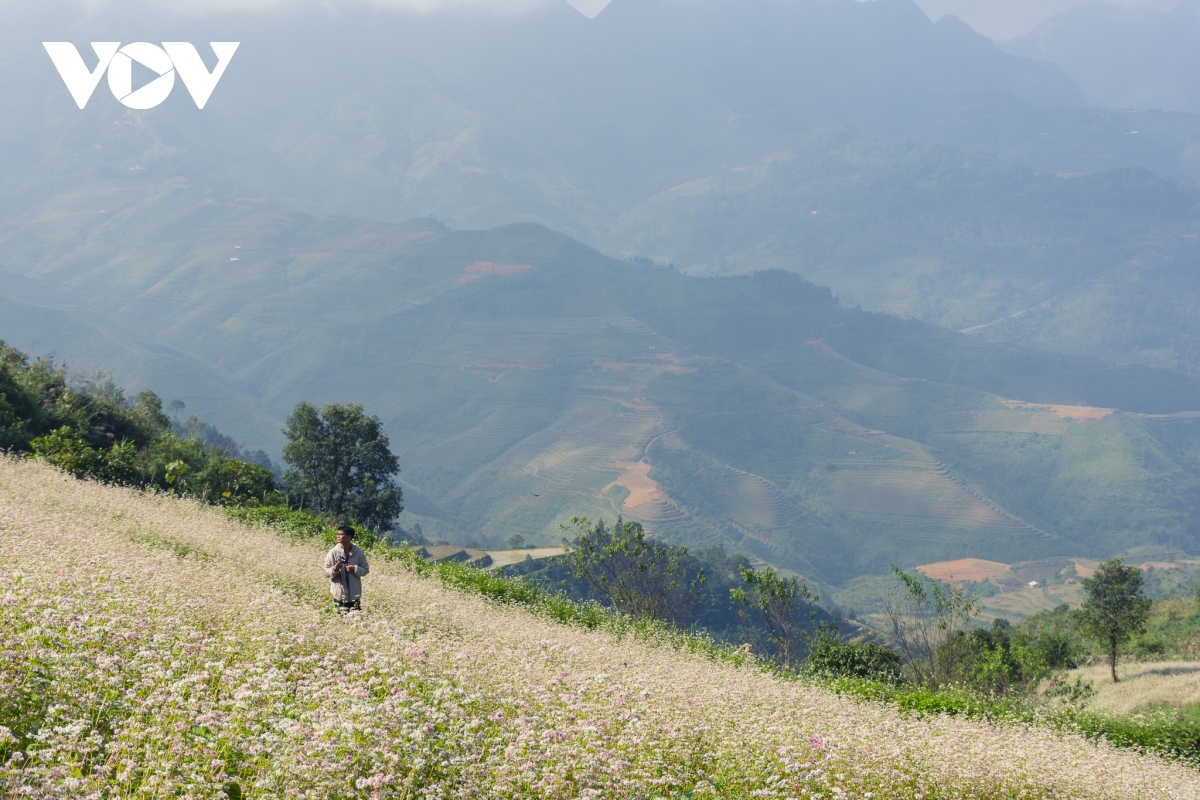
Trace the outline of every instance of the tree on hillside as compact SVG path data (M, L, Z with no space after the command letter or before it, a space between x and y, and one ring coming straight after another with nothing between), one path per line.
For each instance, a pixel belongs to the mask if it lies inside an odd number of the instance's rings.
M1082 627L1085 632L1103 643L1109 658L1111 673L1114 683L1118 682L1116 667L1118 649L1125 642L1145 629L1152 601L1142 595L1143 573L1135 567L1126 566L1119 557L1104 562L1097 568L1093 577L1082 580L1085 596L1082 608Z
M704 571L688 553L686 547L669 545L647 538L640 523L620 521L611 529L602 521L593 525L585 518L575 517L563 530L575 530L577 534L568 557L574 576L585 580L595 593L629 616L639 619L647 618L675 624L682 622L706 579Z
M884 598L884 607L895 639L914 678L920 683L936 687L962 679L964 670L972 661L972 646L966 634L971 620L978 612L978 602L973 598L967 597L962 589L927 580L920 576L903 572L893 565L892 570L899 584L898 590Z
M299 495L305 507L339 518L348 518L368 527L387 530L392 528L395 518L403 509L401 490L392 477L399 472L398 460L390 451L388 438L378 417L366 415L361 404L327 404L321 409L307 402L300 402L288 418L284 432L288 440L283 452L285 462L292 467L283 475L290 494Z
M806 584L799 583L796 577L782 578L769 568L758 570L743 567L741 574L746 586L732 589L730 595L731 601L738 606L738 612L744 622L748 620L762 628L775 648L777 660L783 668L790 668L796 645L794 630L805 609L819 599ZM816 614L810 610L808 616L815 621Z

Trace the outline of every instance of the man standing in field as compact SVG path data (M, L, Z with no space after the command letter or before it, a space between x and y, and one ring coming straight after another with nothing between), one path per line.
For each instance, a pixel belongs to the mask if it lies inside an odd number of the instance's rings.
M369 573L369 569L364 552L353 544L354 530L350 525L341 525L337 531L337 543L328 553L325 560L325 572L330 581L331 594L339 611L361 610L361 577Z

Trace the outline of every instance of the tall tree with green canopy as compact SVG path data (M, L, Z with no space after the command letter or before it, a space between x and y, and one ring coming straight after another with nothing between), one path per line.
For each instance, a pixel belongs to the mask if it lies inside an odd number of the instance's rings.
M637 619L651 619L676 624L681 623L696 599L700 588L706 581L706 575L685 547L667 544L647 537L641 524L618 519L616 526L608 527L602 520L593 525L586 518L576 517L561 528L577 532L567 559L575 577L585 580L599 597L606 599L621 612Z
M403 510L401 490L391 477L399 472L398 460L389 448L389 440L378 417L366 415L361 404L328 404L320 409L308 402L300 402L288 418L284 432L288 440L283 452L285 461L291 468L283 475L289 492L300 495L306 508L322 512L340 519L348 518L373 529L391 529L396 516Z
M1104 562L1097 568L1093 577L1082 580L1085 596L1082 608L1082 619L1085 632L1103 643L1108 653L1113 683L1119 682L1116 669L1117 653L1120 645L1145 629L1152 601L1142 595L1143 575L1140 569L1124 565L1122 558L1114 558Z

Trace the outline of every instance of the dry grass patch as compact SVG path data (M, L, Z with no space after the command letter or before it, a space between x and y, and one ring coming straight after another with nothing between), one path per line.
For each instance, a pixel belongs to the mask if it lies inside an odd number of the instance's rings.
M1157 706L1180 707L1200 704L1200 662L1145 662L1118 664L1119 683L1113 685L1107 663L1082 667L1071 674L1093 681L1097 693L1090 704L1096 709L1126 716L1139 710Z
M940 562L920 566L916 569L928 578L958 585L963 581L980 582L987 581L1005 573L1010 569L1008 564L972 558L965 558L952 561Z
M1070 419L1080 422L1091 421L1103 419L1113 414L1115 409L1073 405L1043 405L1008 399L1002 401L1004 405L1013 410L1047 412L1065 419Z

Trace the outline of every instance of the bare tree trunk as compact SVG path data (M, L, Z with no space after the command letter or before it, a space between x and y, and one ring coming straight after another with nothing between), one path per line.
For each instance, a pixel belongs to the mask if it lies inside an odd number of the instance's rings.
M1111 674L1114 684L1119 682L1116 669L1117 655L1117 646L1115 641L1111 642L1110 655L1110 664Z

